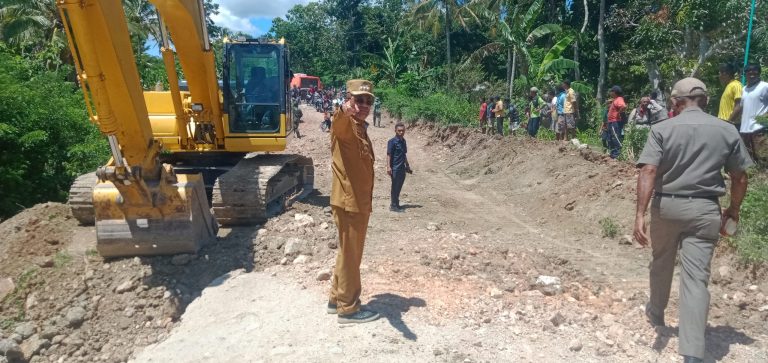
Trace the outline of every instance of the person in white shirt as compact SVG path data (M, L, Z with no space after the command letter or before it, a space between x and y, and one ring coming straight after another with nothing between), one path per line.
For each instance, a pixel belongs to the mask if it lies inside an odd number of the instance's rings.
M765 130L763 126L757 122L756 117L763 115L768 113L768 83L761 80L761 68L759 64L751 64L745 69L747 84L743 90L741 101L735 108L734 113L740 115L741 122L740 133L749 151L751 157L757 162L758 158L756 147L760 142Z

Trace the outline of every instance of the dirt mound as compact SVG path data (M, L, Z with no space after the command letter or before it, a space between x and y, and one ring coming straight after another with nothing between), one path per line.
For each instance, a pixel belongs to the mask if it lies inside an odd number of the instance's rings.
M298 202L290 212L270 220L266 225L221 230L216 242L204 247L197 255L185 255L104 260L95 252L95 230L91 227L79 227L65 204L45 203L26 210L0 224L0 280L13 282L13 288L0 301L0 343L18 350L19 354L9 354L10 362L71 361L98 362L125 362L135 349L162 340L175 325L187 306L220 277L234 270L259 270L282 263L291 263L302 254L303 260L326 259L333 253L335 235L330 215L320 206Z
M631 244L623 245L619 238L624 234L631 234L635 211L636 169L631 163L611 161L606 155L588 148L580 149L570 143L549 142L522 137L490 137L470 129L449 127L431 127L422 129L430 134L430 142L437 157L446 161L448 173L472 190L482 190L500 203L513 206L545 228L560 231L565 238L573 240L576 249L573 253L561 249L544 253L575 264L572 268L585 274L596 261L585 256L609 258L615 262L615 266L601 269L588 277L590 281L609 282L628 291L647 291L647 265L636 267L637 259L649 261L648 249L639 250ZM721 247L712 262L712 305L711 322L747 328L768 335L768 287L766 266L746 266L727 248ZM618 238L605 238L598 222L608 217L617 224ZM590 248L591 240L598 241L603 246Z
M55 253L71 240L72 232L77 223L73 218L68 206L58 203L44 203L25 210L0 224L0 275L6 275L11 271L16 271L20 266L32 263L52 263Z

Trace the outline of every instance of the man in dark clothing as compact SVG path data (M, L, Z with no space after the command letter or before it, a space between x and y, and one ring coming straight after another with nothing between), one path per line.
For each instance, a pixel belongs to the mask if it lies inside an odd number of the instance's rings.
M412 173L407 158L407 146L405 138L404 140L405 127L403 123L398 122L395 127L396 136L389 140L387 147L387 172L392 178L390 211L398 212L402 212L403 210L399 203L399 197L405 178L405 173Z

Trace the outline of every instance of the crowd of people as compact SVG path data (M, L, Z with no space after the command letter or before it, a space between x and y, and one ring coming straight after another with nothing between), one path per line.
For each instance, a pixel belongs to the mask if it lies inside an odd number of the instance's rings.
M293 129L297 138L301 138L299 128L303 114L299 106L303 102L314 107L317 112L323 113L323 120L320 125L321 131L330 133L333 115L340 111L342 105L346 99L347 90L345 86L339 89L332 87L325 89L318 89L313 86L306 89L301 89L294 85L290 90L293 121ZM376 96L373 103L373 123L375 127L381 127L381 100Z
M761 81L761 69L759 65L749 65L745 70L747 83L744 87L736 77L737 69L731 64L721 64L719 78L724 90L720 98L718 118L734 125L738 130L753 159L757 160L756 145L760 143L764 128L755 118L768 113L768 83ZM674 104L675 94L671 93L666 104L660 100L659 93L655 91L641 97L634 108L630 109L621 87L616 84L609 89L605 104L600 135L603 146L612 159L617 159L621 154L626 128L649 128L658 123L678 114ZM525 120L522 124L530 137L536 137L541 127L550 128L555 134L557 140L563 141L571 139L576 136L576 122L579 118L579 106L575 91L571 87L570 81L565 80L558 87L542 95L536 87L530 89L523 112ZM481 99L478 120L479 130L485 134L511 135L521 128L520 112L510 99L497 96ZM505 119L509 125L506 134L503 126Z
M498 96L481 99L478 120L479 126L482 133L492 135L513 135L523 127L529 136L536 137L541 126L547 127L556 133L557 140L566 140L575 136L576 132L576 119L578 119L578 100L569 80L564 80L558 88L557 92L553 90L542 96L536 87L531 88L526 98L526 104L523 111L526 122L521 122L520 112L510 98L502 98ZM506 119L509 130L505 133L503 125Z

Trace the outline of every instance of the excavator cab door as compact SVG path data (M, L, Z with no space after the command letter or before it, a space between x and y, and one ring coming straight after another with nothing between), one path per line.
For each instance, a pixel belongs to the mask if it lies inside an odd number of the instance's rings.
M225 44L225 56L223 66L223 82L224 108L229 117L229 128L232 133L239 133L250 134L259 133L272 134L281 132L281 115L286 113L285 87L284 76L287 72L285 58L285 46L280 44L262 43L255 41L246 41Z

